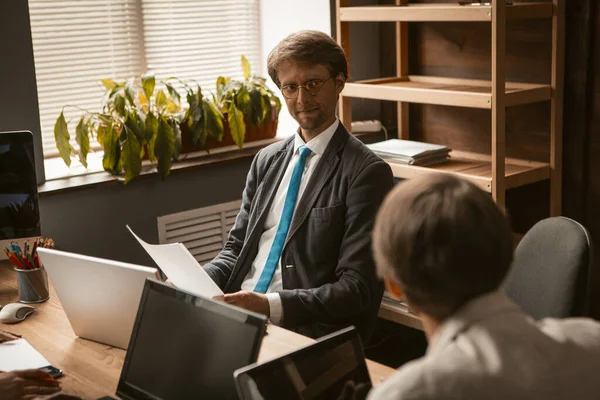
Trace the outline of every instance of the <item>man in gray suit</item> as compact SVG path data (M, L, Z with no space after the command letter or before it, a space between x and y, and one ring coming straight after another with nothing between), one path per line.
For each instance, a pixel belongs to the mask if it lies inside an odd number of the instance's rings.
M512 262L513 246L511 232L505 216L488 195L471 183L449 175L430 176L419 179L415 178L398 185L385 201L377 217L373 236L373 245L379 274L384 278L387 290L397 297L404 295L409 305L422 319L429 346L425 356L402 366L398 372L371 392L369 399L598 399L600 395L600 324L588 319L576 318L563 320L545 319L537 323L498 290Z
M335 116L336 105L347 78L347 62L342 48L328 35L315 31L302 31L291 35L278 44L268 56L268 73L281 90L290 113L299 124L299 132L283 141L269 146L259 152L254 159L246 181L241 209L224 248L216 258L204 266L209 275L225 291L224 301L266 315L274 323L312 337L318 337L349 325L356 325L364 340L368 340L381 299L383 287L376 274L371 252L371 232L377 209L394 183L390 167L348 132Z

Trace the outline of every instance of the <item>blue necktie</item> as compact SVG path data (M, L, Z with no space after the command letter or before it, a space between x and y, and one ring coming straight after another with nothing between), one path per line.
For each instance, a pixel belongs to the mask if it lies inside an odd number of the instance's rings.
M288 188L278 228L275 235L265 266L254 290L256 292L265 293L268 289L279 261L291 222L298 196L299 189L303 173L308 156L312 151L308 148L302 145L299 149L299 158L294 167Z

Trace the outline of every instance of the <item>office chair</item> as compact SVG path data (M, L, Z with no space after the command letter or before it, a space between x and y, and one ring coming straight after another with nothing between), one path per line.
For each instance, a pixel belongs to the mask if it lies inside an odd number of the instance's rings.
M574 220L564 217L551 217L538 222L526 233L517 247L512 267L504 284L505 293L526 312L536 319L548 317L561 318L575 316L585 316L589 315L592 262L592 243L590 235L586 228Z

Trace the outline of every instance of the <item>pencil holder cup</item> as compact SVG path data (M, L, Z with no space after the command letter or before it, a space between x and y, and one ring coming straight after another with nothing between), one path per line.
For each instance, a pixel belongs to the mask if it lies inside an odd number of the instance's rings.
M43 267L30 270L15 269L17 276L17 282L19 302L24 303L40 303L49 299L48 278L45 269Z

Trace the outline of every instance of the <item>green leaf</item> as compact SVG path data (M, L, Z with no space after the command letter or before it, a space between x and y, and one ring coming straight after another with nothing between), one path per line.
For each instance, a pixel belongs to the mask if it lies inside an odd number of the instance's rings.
M141 79L142 81L142 87L146 96L146 97L149 101L151 97L154 92L155 86L155 77L154 73L149 73L151 74L146 74L142 75Z
M112 90L118 87L118 83L111 79L101 79L101 82L107 90Z
M205 136L209 135L215 138L219 141L222 141L224 133L223 116L214 104L209 102L204 102L203 108L204 114L204 126Z
M228 110L228 121L231 134L234 141L238 146L240 148L242 148L245 137L245 132L246 128L243 119L243 113L236 107L234 102L232 102Z
M107 132L109 127L103 122L99 122L95 130L96 130L96 138L97 142L102 146L104 142L104 138Z
M242 54L241 59L243 72L244 76L244 80L248 81L251 75L251 67L249 62L245 56L243 55Z
M217 78L216 85L216 96L218 103L217 103L221 108L225 89L227 83L224 77L220 76Z
M103 141L104 152L103 161L103 168L107 171L112 173L119 172L115 170L120 158L120 151L119 147L118 140L119 135L114 129L113 125L110 125L107 132L104 136Z
M125 98L121 95L116 95L114 101L114 108L118 115L124 118L126 117L125 102Z
M182 133L179 124L174 121L170 121L169 124L174 134L174 149L173 156L177 161L179 158L179 156L181 152L182 144Z
M188 126L191 127L200 122L202 118L202 113L201 102L203 101L198 102L198 95L190 91L189 91L187 95L188 106L187 116L188 122Z
M171 85L169 83L165 82L165 85L168 91L168 92L174 100L174 103L178 105L180 105L180 96L176 89Z
M148 144L147 148L148 150L148 156L151 162L156 162L156 158L154 150L155 144L158 128L158 120L151 111L147 116L145 122L145 139Z
M190 128L190 132L192 143L197 146L199 140L203 147L206 141L206 135L204 135L204 124L205 123L201 122L194 125Z
M88 126L84 121L84 117L82 116L76 128L76 141L78 144L80 149L79 154L79 159L82 164L87 169L87 155L89 151L90 144L89 139L89 130Z
M54 129L54 133L56 145L60 156L68 167L71 163L71 159L70 157L73 151L73 149L69 142L70 138L70 135L68 131L68 127L63 113L62 111L55 123Z
M254 87L249 90L250 107L252 111L249 117L249 121L253 126L257 126L263 121L266 114L266 106L264 106L262 96L258 88Z
M132 107L136 107L135 102L135 93L133 85L133 83L134 85L133 78L128 80L126 85L125 88L125 95L127 99Z
M246 88L247 87L241 87L236 96L235 101L237 108L241 110L245 114L249 115L252 111L252 106L251 101L250 94Z
M158 128L154 151L158 161L157 167L158 171L163 179L169 175L171 167L173 152L174 154L174 132L165 119L161 117L159 120Z
M161 111L163 110L166 105L167 101L167 98L164 92L165 91L160 90L157 92L156 99L156 105L158 110Z
M142 161L141 159L142 147L140 142L135 134L131 132L129 132L125 141L122 147L122 152L123 168L125 171L125 178L124 183L126 184L139 175L141 171L141 165Z
M266 120L270 120L271 113L272 111L272 107L271 100L267 93L263 95L261 95L262 99L262 107L263 113L261 122L263 122Z
M143 140L145 137L145 131L142 129L140 121L138 116L137 113L128 113L126 117L125 124L125 126L135 134L138 138L138 140Z
M180 112L181 110L180 106L176 103L169 99L167 102L165 109L166 110L168 114L176 114Z

